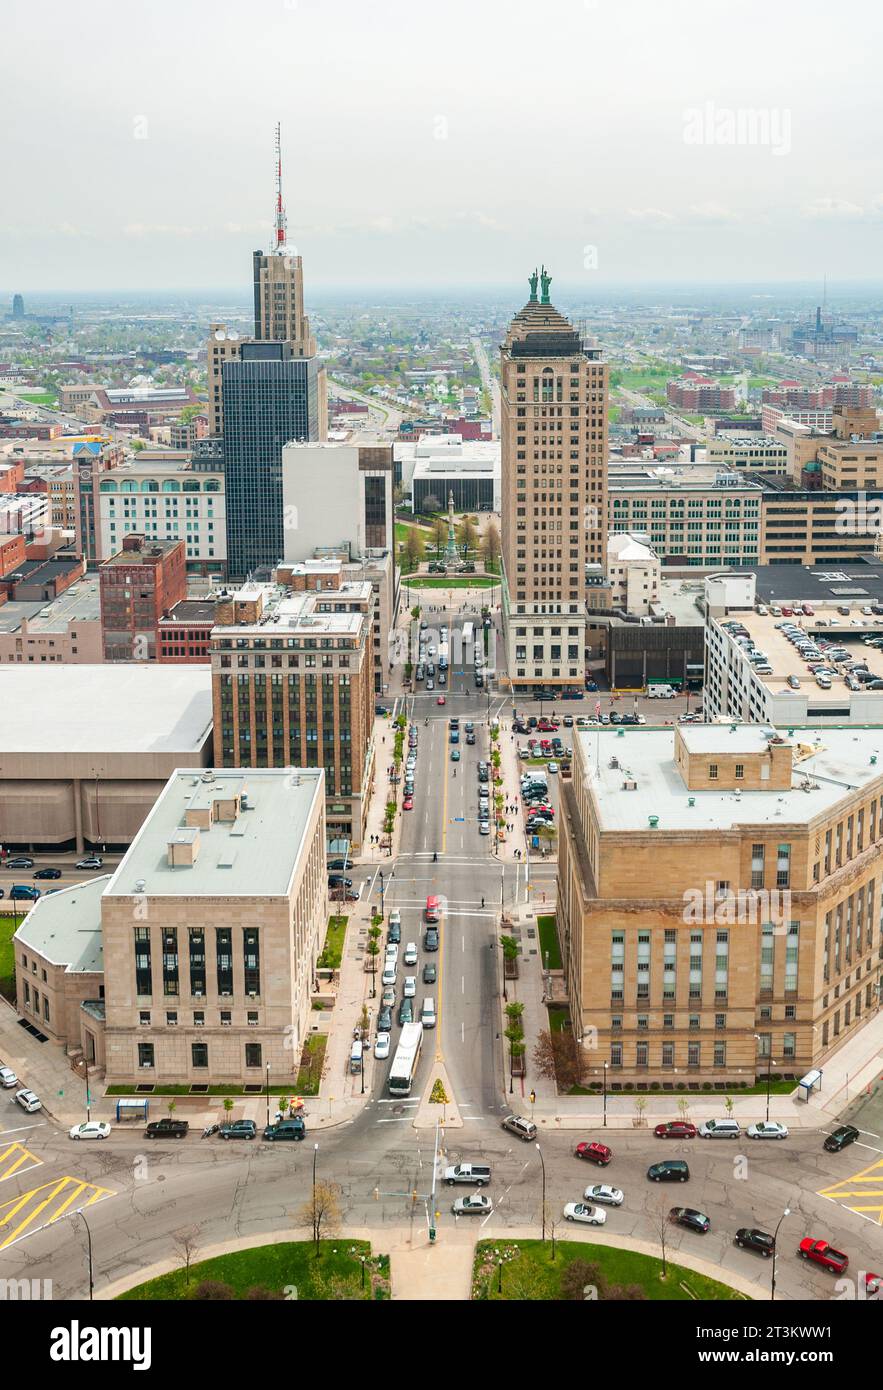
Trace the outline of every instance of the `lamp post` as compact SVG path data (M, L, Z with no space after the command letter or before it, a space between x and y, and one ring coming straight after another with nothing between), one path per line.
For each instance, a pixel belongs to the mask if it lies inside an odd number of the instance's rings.
M609 1062L605 1059L603 1066L603 1127L607 1128L607 1074Z
M790 1215L790 1208L785 1208L776 1226L773 1239L774 1241L772 1259L771 1296L771 1301L775 1300L776 1273L777 1243L779 1230L784 1219Z
M380 904L380 911L381 921L384 917L384 874L382 870L378 871L379 882Z
M364 1292L365 1284L365 1277L366 1257L363 1253L360 1257L361 1265L361 1288Z
M498 1262L498 1292L502 1294L502 1283L503 1259L499 1257Z
M772 1051L772 1039L770 1036L770 1046L767 1055L767 1079L766 1102L766 1122L769 1122L770 1093L771 1079ZM755 1034L754 1036L755 1040L762 1043L761 1035Z
M360 1067L361 1075L361 1094L365 1095L365 1075L364 1070L365 1052L366 1044L364 1039L362 1040L361 1063Z
M74 1215L79 1216L83 1221L87 1235L87 1244L89 1275L89 1300L93 1301L94 1293L93 1258L91 1233L88 1222L82 1210L76 1208Z
M546 1175L544 1159L540 1144L536 1142L535 1146L540 1157L542 1169L542 1240L545 1241L546 1211Z
M266 1122L268 1127L270 1123L270 1112L269 1089L270 1063L266 1063Z
M316 1173L319 1145L316 1141L314 1148L312 1167L312 1209L313 1229L314 1239L318 1251L318 1230L316 1214Z
M86 1105L87 1123L91 1118L91 1101L89 1079L89 1064L88 1059L84 1057L85 1075L85 1089Z

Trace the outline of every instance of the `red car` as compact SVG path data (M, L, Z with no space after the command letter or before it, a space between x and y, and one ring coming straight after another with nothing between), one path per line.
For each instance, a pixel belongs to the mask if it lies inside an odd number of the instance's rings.
M867 1298L872 1298L877 1299L880 1293L883 1292L883 1275L871 1272L866 1272L865 1277L865 1293Z
M403 810L413 810L413 798L410 796L406 796L403 801Z
M445 695L441 694L437 697L437 705L444 706L446 703L446 699Z
M575 1156L580 1159L590 1161L602 1166L607 1166L614 1155L609 1147L597 1141L584 1141L576 1145Z
M830 1272L837 1274L843 1273L848 1268L848 1258L846 1254L833 1248L827 1241L807 1237L802 1239L798 1248L798 1254L804 1259L817 1263Z
M687 1121L671 1121L669 1122L661 1123L655 1127L654 1133L656 1137L680 1139L691 1139L696 1137L697 1130L695 1125Z

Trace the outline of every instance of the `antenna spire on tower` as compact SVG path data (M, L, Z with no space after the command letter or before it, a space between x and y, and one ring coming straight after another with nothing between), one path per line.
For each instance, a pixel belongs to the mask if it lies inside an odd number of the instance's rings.
M282 198L281 163L281 124L277 122L275 129L276 180L275 229L275 253L280 255L285 253L287 238L286 218Z

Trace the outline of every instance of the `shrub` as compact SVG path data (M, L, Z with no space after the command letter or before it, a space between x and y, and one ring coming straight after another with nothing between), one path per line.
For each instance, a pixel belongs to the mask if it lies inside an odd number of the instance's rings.
M232 1301L234 1297L234 1292L231 1286L225 1282L214 1280L204 1280L197 1285L192 1296L193 1300L202 1301Z

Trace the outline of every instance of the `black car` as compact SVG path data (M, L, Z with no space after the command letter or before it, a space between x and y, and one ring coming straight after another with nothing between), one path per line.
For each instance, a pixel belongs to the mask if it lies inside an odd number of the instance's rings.
M657 1182L686 1182L690 1176L688 1164L682 1160L668 1160L659 1162L650 1166L647 1171L647 1179Z
M18 869L33 868L35 862L33 858L28 856L15 856L8 858L5 862L5 868Z
M428 984L434 984L437 980L437 968L436 964L427 962L423 967L422 976L423 983Z
M859 1137L860 1131L851 1125L842 1125L825 1138L823 1146L826 1151L833 1152L838 1152L855 1142Z
M392 1011L390 1007L384 1007L379 1010L377 1020L377 1032L390 1032L392 1025Z
M59 879L62 875L62 871L57 868L47 867L36 871L33 876L35 880L42 880L46 879L50 880Z
M475 733L466 733L466 741L465 739L467 745L476 745L476 737Z
M168 1137L179 1139L185 1138L189 1130L189 1122L182 1120L177 1120L171 1117L163 1117L162 1119L149 1123L144 1132L144 1136L150 1139Z
M334 888L339 888L343 887L350 888L352 885L352 879L339 874L334 873L328 875L328 886Z
M334 871L344 871L351 866L346 859L339 858L328 861L327 868L329 872Z
M219 1132L221 1139L225 1140L234 1139L245 1139L252 1140L256 1137L257 1127L254 1121L244 1119L221 1125Z
M676 1207L669 1211L669 1220L686 1228L702 1234L707 1233L710 1227L710 1218L696 1209Z
M734 1243L741 1248L749 1249L761 1254L765 1258L769 1258L775 1250L775 1239L773 1235L756 1228L741 1228L736 1232Z
M388 942L391 944L399 944L401 941L401 926L397 923L390 923L388 930Z
M433 927L428 927L425 932L424 937L424 949L428 951L437 951L439 948L439 937L438 930Z
M512 727L514 733L521 734L527 734L529 731L529 726L521 721L514 721Z
M402 1025L413 1022L413 1000L409 997L405 997L400 1003L398 1013L398 1023Z

